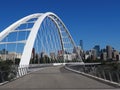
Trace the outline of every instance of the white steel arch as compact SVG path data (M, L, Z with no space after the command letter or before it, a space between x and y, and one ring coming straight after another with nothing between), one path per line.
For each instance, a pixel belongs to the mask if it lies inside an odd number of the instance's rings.
M63 38L61 32L60 27L61 29L60 25L62 25L62 26L65 30L65 31L68 35L69 39L70 37L70 42L72 43L75 48L76 46L73 39L72 38L68 30L62 21L58 16L51 12L46 12L48 13L38 13L27 16L19 20L7 28L2 32L0 34L0 41L6 37L10 32L15 30L15 28L24 23L33 18L38 18L35 22L32 28L27 40L26 39L26 44L25 44L23 52L19 66L20 64L20 66L25 65L29 65L30 60L31 56L31 54L35 41L36 36L41 25L45 18L47 17L51 18L58 28L58 30L60 38L62 48L63 52L64 50L65 52L64 43L62 39ZM79 57L80 59L82 58L80 57Z
M41 13L36 13L38 14L33 14L25 17L19 20L11 25L0 33L0 41L9 34L10 31L12 31L21 24L26 22L27 21L32 18L35 18L36 16L36 18L41 16L43 14Z

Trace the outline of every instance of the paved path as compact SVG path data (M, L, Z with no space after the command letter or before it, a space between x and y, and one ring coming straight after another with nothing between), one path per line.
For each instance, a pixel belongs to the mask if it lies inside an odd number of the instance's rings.
M32 73L16 80L6 84L2 86L0 86L0 90L85 90L92 89L90 90L98 89L96 90L103 89L107 89L105 90L109 89L107 90L111 89L114 89L114 87L110 86L100 82L78 74L65 70L62 66L57 66L55 67L47 67L38 71Z

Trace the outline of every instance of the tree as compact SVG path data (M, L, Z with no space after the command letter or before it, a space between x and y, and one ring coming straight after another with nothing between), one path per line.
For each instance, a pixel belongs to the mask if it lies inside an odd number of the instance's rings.
M8 60L4 61L0 61L0 65L1 77L0 78L3 78L1 79L0 80L3 80L1 81L0 82L5 81L7 81L13 79L15 76L16 78L17 73L17 70L12 60Z
M19 65L20 61L20 58L15 58L15 65Z

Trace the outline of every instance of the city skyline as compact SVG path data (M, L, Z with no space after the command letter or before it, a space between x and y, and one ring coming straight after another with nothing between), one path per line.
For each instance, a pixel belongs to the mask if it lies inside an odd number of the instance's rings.
M83 51L82 56L83 60L90 60L95 61L93 60L100 61L98 60L103 61L119 61L120 59L120 52L118 50L114 49L115 48L109 45L106 45L106 47L102 48L101 49L99 45L95 45L94 47L89 50L85 51Z
M120 29L120 14L119 9L120 11L120 7L119 5L120 1L116 0L102 0L98 1L94 0L83 0L85 1L79 0L70 0L68 4L68 2L63 0L59 1L54 0L48 1L43 1L39 0L35 1L18 1L14 0L10 1L6 0L2 0L0 4L0 11L2 12L0 15L0 22L1 20L0 27L0 31L2 31L10 25L19 19L20 19L25 16L34 13L38 13L50 11L56 13L63 21L67 27L76 43L78 46L80 40L83 40L84 44L84 48L85 50L89 50L91 48L95 45L100 45L101 47L102 48L106 46L106 45L110 45L119 50L120 52L120 41L119 37Z

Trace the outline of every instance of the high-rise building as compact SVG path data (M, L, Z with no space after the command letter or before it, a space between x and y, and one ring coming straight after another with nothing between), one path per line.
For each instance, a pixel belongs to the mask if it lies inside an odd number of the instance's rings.
M107 53L106 52L102 52L101 55L101 59L105 61L107 60Z
M32 51L32 57L34 60L35 56L35 48L33 48Z
M100 55L100 46L99 45L95 45L94 48L96 51L96 56L99 57Z
M112 55L112 59L115 60L119 60L119 51L115 50L113 50Z
M93 49L92 52L92 58L90 59L95 60L96 60L97 56L97 53L95 49Z
M113 50L111 46L107 45L106 48L107 55L107 59L112 59L112 52Z
M79 55L80 55L80 52L81 50L79 46L73 48L73 53L75 53Z
M40 55L41 59L42 58L46 55L48 55L44 52L41 52Z
M50 52L50 56L52 59L56 59L56 55L55 52Z
M83 51L83 40L80 40L80 46Z

